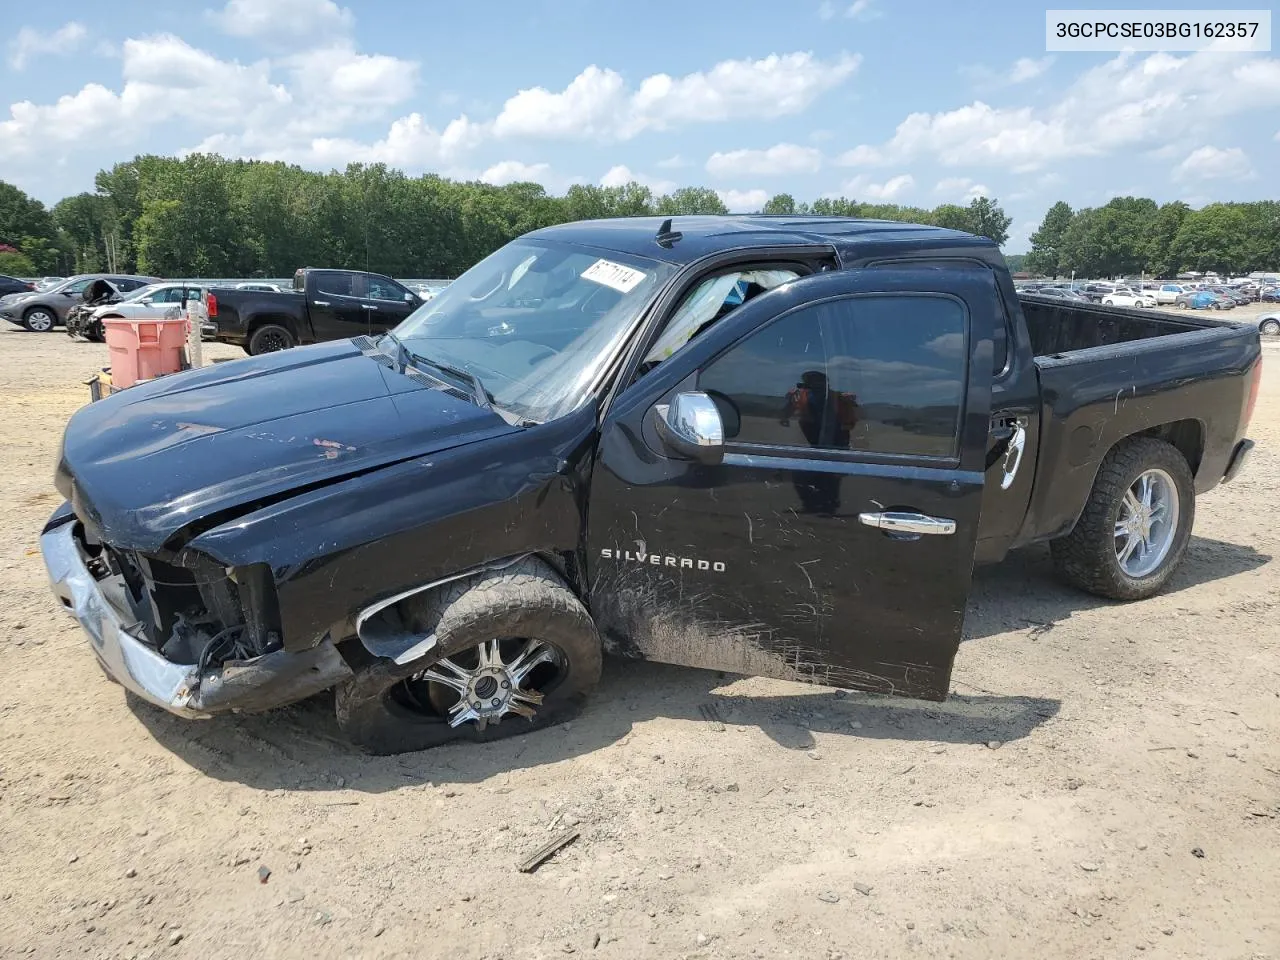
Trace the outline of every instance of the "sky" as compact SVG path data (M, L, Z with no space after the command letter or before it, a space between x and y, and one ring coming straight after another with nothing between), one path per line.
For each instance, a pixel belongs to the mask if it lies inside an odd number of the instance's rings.
M0 0L0 176L50 205L64 196L92 189L95 171L143 152L180 155L195 151L293 162L319 171L379 160L405 171L495 182L533 179L558 194L575 182L611 185L637 179L659 193L684 185L711 186L734 212L757 209L775 192L806 200L829 195L930 207L983 194L996 198L1014 220L1006 252L1023 252L1047 207L1060 198L1079 208L1129 194L1191 203L1280 197L1280 59L1271 53L1045 53L1045 8L1023 2L926 3L909 0L698 0L615 3L610 0L533 0L439 5L413 0L338 3L333 0L63 0L45 4Z

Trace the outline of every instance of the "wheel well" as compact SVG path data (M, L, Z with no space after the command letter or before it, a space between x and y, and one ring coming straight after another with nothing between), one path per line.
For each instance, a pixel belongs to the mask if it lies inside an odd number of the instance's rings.
M54 315L56 321L56 311L51 307L40 304L35 304L23 311L23 316L25 317L36 311L42 311Z
M1200 420L1192 419L1184 419L1160 425L1140 432L1137 436L1148 436L1167 441L1182 453L1188 464L1194 477L1198 472L1204 450L1204 427Z
M288 330L295 340L298 340L298 332L294 318L284 315L265 314L267 315L255 315L248 325L246 334L250 339L257 330L266 325L276 325L281 326Z

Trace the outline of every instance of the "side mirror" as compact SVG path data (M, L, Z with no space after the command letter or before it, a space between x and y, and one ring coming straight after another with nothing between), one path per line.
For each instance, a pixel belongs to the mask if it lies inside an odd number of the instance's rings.
M676 395L669 404L655 406L657 432L664 445L677 454L710 465L722 463L724 453L724 428L722 418L715 404L707 394L700 392L687 392Z
M411 303L418 299L414 294L406 292L404 295L404 301L407 303Z

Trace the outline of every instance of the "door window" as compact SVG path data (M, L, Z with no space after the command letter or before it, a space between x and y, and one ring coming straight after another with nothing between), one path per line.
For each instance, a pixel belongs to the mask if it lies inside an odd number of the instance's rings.
M799 446L880 454L951 458L955 455L965 392L968 349L965 311L954 299L921 295L853 297L802 307L760 329L724 353L702 372L698 384L722 407L727 438L738 443Z
M335 296L342 296L347 297L352 296L352 275L347 273L333 272L320 272L316 279L316 288L319 293Z
M368 291L367 296L373 299L403 303L406 290L394 282L386 278L371 275L368 279Z

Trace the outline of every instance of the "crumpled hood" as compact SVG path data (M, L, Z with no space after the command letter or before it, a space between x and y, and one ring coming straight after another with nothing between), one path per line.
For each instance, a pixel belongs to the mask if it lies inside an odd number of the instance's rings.
M56 477L57 487L99 537L117 547L153 552L189 524L301 488L334 481L369 469L511 432L513 428L494 412L420 384L343 340L268 354L168 376L123 391L79 409L66 426Z

